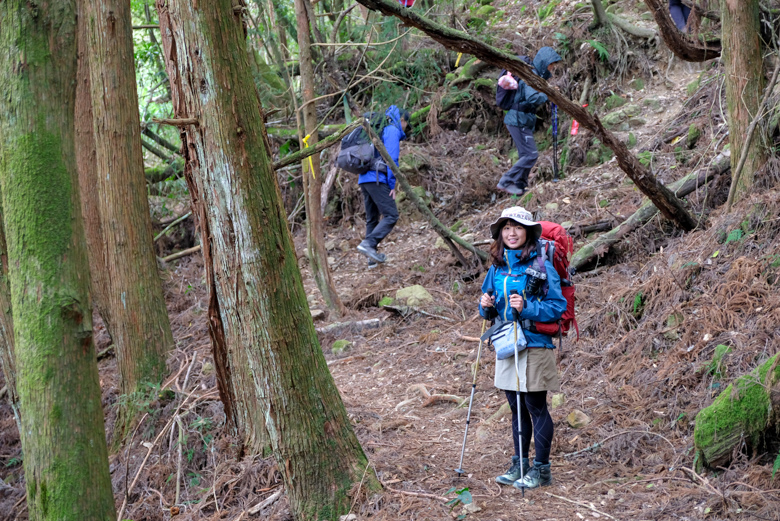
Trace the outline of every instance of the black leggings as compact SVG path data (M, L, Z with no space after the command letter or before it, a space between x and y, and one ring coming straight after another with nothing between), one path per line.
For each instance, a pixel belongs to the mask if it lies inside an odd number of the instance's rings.
M536 392L519 392L520 396L522 435L522 458L528 458L531 438L533 433L535 449L535 456L534 460L542 464L549 464L549 458L554 431L554 425L548 410L546 401L547 391L538 391ZM517 393L514 391L504 390L512 413L512 430L515 455L520 455L518 435Z

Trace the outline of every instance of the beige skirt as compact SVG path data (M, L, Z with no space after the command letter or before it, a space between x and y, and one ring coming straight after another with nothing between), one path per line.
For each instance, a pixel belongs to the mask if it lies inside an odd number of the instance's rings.
M561 386L556 364L556 355L554 349L544 348L529 348L522 351L518 357L519 381L519 391L524 392L547 391L559 391ZM503 360L496 360L495 379L495 386L500 389L518 391L518 373L515 368L515 361L514 356Z

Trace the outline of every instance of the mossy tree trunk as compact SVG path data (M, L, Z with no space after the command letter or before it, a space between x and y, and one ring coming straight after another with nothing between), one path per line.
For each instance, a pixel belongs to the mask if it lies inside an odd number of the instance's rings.
M327 260L327 250L324 244L324 223L320 204L322 189L322 180L319 155L314 155L302 161L305 211L306 211L307 247L310 270L325 303L330 310L342 315L345 309L334 286ZM309 0L295 0L295 8L298 27L299 61L300 65L302 98L303 104L301 110L303 117L304 131L308 137L306 144L301 140L301 148L315 145L318 140L316 105L313 101L315 97L314 82L314 72L311 51L310 24L308 13L312 9L306 9L305 3Z
M732 172L737 172L737 165L745 145L744 140L751 122L758 112L764 88L763 61L761 51L759 8L759 0L722 0L721 5L721 12L726 84L726 97L728 109L729 141L731 150ZM744 194L752 188L756 171L767 161L765 134L758 127L754 138L747 143L749 150L737 182L734 200L738 201Z
M735 449L745 443L749 449L754 451L761 448L767 432L777 432L772 427L780 416L780 359L775 355L749 374L741 377L731 384L707 407L698 413L695 420L694 440L697 456L697 465L713 468L728 466Z
M197 117L198 123L182 127L187 164L185 171L201 231L205 267L210 288L209 321L220 393L230 421L249 453L259 453L269 441L287 490L293 515L299 520L336 520L350 508L349 489L363 477L368 462L353 432L336 386L329 372L311 320L294 249L264 133L263 115L249 70L242 19L230 0L195 3L158 0L163 46L176 118ZM377 482L368 471L364 485L374 489Z
M78 192L78 179L74 150L74 109L76 78L76 8L74 0L34 3L18 0L0 2L0 80L4 90L0 103L0 181L10 269L9 274L13 310L17 380L22 422L21 436L29 516L30 520L114 521L116 517L109 472L96 358L93 341L87 258Z
M152 242L153 234L146 190L133 53L130 0L86 0L89 62L94 135L100 138L96 140L96 166L93 177L82 190L95 192L102 236L89 238L90 242L102 241L103 258L93 261L95 268L105 270L107 277L107 300L102 305L108 309L109 327L117 355L121 392L125 395L142 391L149 384L159 384L165 374L167 353L174 345ZM123 411L124 420L131 421L134 411Z

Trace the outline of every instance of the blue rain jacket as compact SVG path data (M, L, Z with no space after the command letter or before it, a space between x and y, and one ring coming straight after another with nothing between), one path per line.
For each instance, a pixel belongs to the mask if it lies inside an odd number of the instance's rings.
M402 129L400 111L396 105L392 105L384 112L391 122L383 129L382 136L382 141L392 159L396 165L388 165L387 169L387 173L374 170L370 170L359 176L358 184L362 184L372 182L380 182L388 185L392 191L396 185L396 180L391 167L397 167L400 153L400 142L407 137ZM379 158L381 156L377 150L375 157Z
M517 90L513 102L513 107L523 103L530 104L534 107L526 112L512 108L507 112L504 118L504 124L525 128L534 129L536 120L536 108L547 101L547 96L537 91L529 86L523 81L519 80ZM536 55L533 62L534 68L534 73L546 80L552 75L546 68L551 64L562 60L555 50L550 47L542 47Z
M525 272L532 264L538 252L532 252L528 260L520 261L521 250L513 250L505 249L504 256L505 266L491 266L482 285L482 292L486 294L488 289L493 289L495 300L494 308L483 309L480 304L479 311L481 316L486 319L496 318L499 322L509 321L513 320L512 309L508 304L510 291L514 289L524 297L524 306L520 316L521 320L526 319L542 322L550 322L559 320L566 309L568 303L561 293L560 278L551 261L547 260L545 264L547 276L548 290L546 296L526 296L525 292L527 276ZM544 334L531 332L523 328L529 347L538 347L555 348L552 337Z

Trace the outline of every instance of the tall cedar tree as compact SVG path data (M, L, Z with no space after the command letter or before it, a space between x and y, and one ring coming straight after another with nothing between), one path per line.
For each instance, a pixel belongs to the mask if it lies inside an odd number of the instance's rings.
M322 184L319 155L315 154L303 160L303 180L307 230L307 247L310 269L322 296L328 308L340 314L344 313L345 309L334 286L327 260L327 250L324 244L324 224L321 206ZM314 10L305 8L308 0L295 0L295 9L298 28L299 58L303 104L301 108L304 122L304 131L309 138L307 146L312 146L318 142L316 105L313 101L315 97L314 82L314 70L311 49L310 22L308 12Z
M10 270L9 274L14 324L17 378L22 424L21 436L30 520L115 520L115 513L109 471L96 358L92 340L91 311L88 293L89 277L80 208L74 146L74 108L76 77L76 9L74 0L34 3L18 0L0 2L0 115L0 179Z
M731 154L732 172L736 172L736 168L744 146L744 137L751 122L758 112L764 88L763 60L761 51L759 5L759 0L722 0L721 5L723 51L726 73L726 94ZM736 187L735 200L739 200L753 185L755 174L766 161L766 141L758 126L755 137L750 141L748 154Z
M250 453L260 452L266 435L283 478L294 517L299 520L337 519L350 508L349 489L364 476L368 462L351 427L343 403L327 367L309 313L301 277L265 135L262 111L248 65L243 17L230 0L194 3L157 1L166 66L171 85L173 107L182 129L187 163L185 173L201 231L207 279L210 288L209 321L220 392L227 414ZM364 486L375 487L377 483L369 471Z
M165 371L167 351L174 345L153 247L153 235L146 190L133 53L130 0L85 0L83 4L87 21L87 49L95 144L95 167L87 170L92 176L81 175L82 194L93 201L93 209L97 210L98 226L91 226L87 237L90 247L92 272L104 272L105 291L98 294L101 314L105 320L116 350L120 377L121 393L126 394L142 391L147 383L160 383Z

